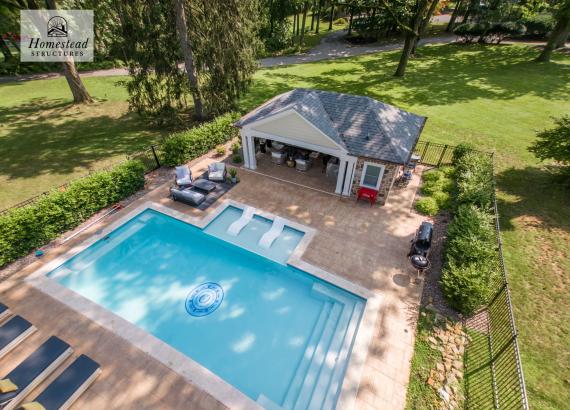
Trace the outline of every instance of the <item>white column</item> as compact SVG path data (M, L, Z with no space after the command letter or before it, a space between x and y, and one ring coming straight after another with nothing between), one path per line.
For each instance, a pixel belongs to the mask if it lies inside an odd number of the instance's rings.
M244 158L243 157L245 169L246 168L250 168L249 149L248 139L247 135L242 132L241 135L241 141L243 154Z
M253 135L248 137L249 153L249 169L253 170L257 168L256 154L255 149L255 143Z
M340 194L342 193L343 181L344 181L345 173L347 166L347 161L343 159L340 159L339 169L337 178L337 182L336 186L335 193Z
M346 196L350 196L354 175L354 173L356 165L356 161L349 161L347 164L346 175L344 181L344 186L342 194Z

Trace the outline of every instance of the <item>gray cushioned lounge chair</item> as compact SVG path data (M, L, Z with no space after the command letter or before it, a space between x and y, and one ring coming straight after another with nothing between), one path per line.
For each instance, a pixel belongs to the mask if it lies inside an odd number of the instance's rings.
M20 316L14 316L5 322L0 328L0 359L21 343L25 339L37 330L32 324Z
M6 393L0 393L0 405L3 410L10 410L16 408L26 396L60 366L72 353L71 347L65 342L54 336L52 336L9 373L3 379L10 379L18 388L14 391Z
M192 183L192 176L191 171L187 165L180 165L182 166L177 166L175 169L175 181L177 186L182 187L187 187L191 185Z
M11 315L11 312L7 306L1 303L0 304L0 322L2 321Z
M213 163L209 165L208 166L208 179L212 181L223 182L225 181L226 175L226 170L225 163L221 162L216 162L218 163Z
M195 191L187 189L183 190L172 188L171 191L172 198L176 201L182 202L193 206L197 206L202 203L206 199L205 195Z
M85 355L81 355L70 365L53 381L44 390L33 402L41 405L47 410L53 410L68 409L79 397L82 393L86 391L99 375L101 371L99 364Z

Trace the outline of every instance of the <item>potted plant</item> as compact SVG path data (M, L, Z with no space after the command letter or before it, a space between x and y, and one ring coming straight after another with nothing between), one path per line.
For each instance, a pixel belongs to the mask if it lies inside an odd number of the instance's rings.
M232 183L235 184L237 183L237 169L235 168L230 168L229 171L230 178Z

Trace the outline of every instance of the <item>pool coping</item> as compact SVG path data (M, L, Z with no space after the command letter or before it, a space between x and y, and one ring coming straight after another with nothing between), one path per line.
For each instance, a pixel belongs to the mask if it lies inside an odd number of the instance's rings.
M191 216L156 202L147 201L98 231L60 256L40 267L24 280L31 285L119 336L179 374L192 384L205 391L226 406L233 409L263 409L261 405L188 356L180 352L150 333L103 307L47 277L46 274L90 246L147 209L152 209L197 227L203 229L230 205L242 209L247 205L227 198L216 209L202 217ZM288 264L335 286L361 297L366 300L363 314L354 341L337 403L336 409L354 409L360 381L370 342L372 338L381 303L381 296L365 288L304 261L301 258L316 235L318 230L283 217L287 226L305 233L303 237L287 261ZM256 208L256 215L273 220L277 215Z

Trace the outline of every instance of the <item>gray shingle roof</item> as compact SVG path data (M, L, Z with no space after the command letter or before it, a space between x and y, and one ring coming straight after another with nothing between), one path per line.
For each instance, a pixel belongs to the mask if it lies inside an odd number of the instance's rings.
M287 110L293 109L345 149L351 155L368 157L402 164L406 163L422 131L426 118L378 101L368 97L307 89L294 89L294 90L278 95L244 116L234 124L240 128L244 126Z

